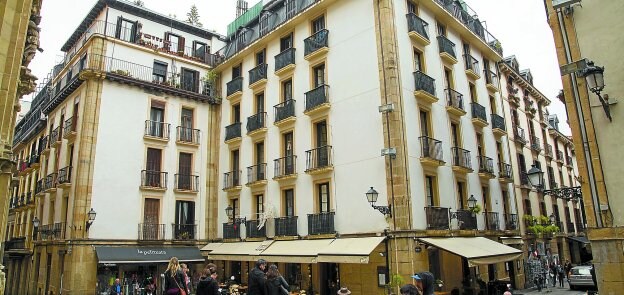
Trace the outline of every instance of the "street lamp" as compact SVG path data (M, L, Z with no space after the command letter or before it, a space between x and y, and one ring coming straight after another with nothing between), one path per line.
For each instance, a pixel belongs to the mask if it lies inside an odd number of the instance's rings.
M604 67L594 66L594 61L589 61L585 69L581 70L581 74L585 79L588 87L591 92L597 95L609 120L612 121L612 119L609 106L605 99L601 96L600 92L605 88L604 79Z
M467 201L468 208L472 211L476 208L477 202L477 201L474 197L474 195L471 195Z
M551 225L554 225L556 221L556 217L554 213L551 213L551 215L549 217Z
M40 220L35 216L32 221L33 225L33 240L36 240L37 238L38 228L40 224Z
M532 165L532 167L527 173L528 178L531 185L539 190L544 188L543 180L543 176L544 172L538 167L536 165Z
M96 217L96 213L92 207L88 213L88 219L86 223L86 230L88 230L90 228L94 221Z
M229 205L225 209L228 220L232 220L233 223L238 224L245 223L246 221L246 217L241 218L235 217L234 216L234 208Z
M40 224L40 220L35 216L33 220L32 219L33 227L38 228Z
M391 210L391 206L376 206L375 204L377 201L379 193L372 187L370 187L370 188L366 193L366 197L372 208L377 210L383 214L385 215L383 216L391 217L392 215Z

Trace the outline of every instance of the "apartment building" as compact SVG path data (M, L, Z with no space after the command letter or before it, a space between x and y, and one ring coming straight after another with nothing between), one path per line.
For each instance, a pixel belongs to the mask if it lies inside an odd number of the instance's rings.
M409 281L412 273L429 270L446 283L439 290L479 290L481 280L510 279L514 285L523 286L521 239L512 174L513 149L509 147L497 62L502 60L502 45L486 30L474 12L462 2L441 0L386 1L281 0L258 3L231 24L225 47L218 52L226 59L214 69L219 75L222 96L220 129L218 215L214 223L218 240L202 248L204 255L244 284L256 258L276 263L292 287L330 294L343 284L356 293L381 293L391 278ZM468 247L480 253L467 253Z
M53 68L34 97L31 109L16 127L13 149L19 163L10 212L5 260L9 263L8 288L10 294L89 294L107 292L115 278L120 278L127 294L135 281L143 283L148 276L156 277L166 269L166 261L173 255L189 263L194 272L193 261L202 269L204 260L195 244L209 237L207 223L211 196L216 190L215 175L217 136L211 129L218 125L218 99L210 72L216 61L213 49L223 47L222 36L122 0L99 0L62 47L65 54L63 62Z
M576 159L571 139L559 131L559 121L556 115L549 115L547 108L551 101L533 85L533 77L529 69L520 70L519 63L515 56L506 57L499 65L501 80L505 85L501 88L503 99L507 126L510 126L509 141L513 177L518 213L522 217L521 230L523 236L525 253L536 253L540 257L545 257L559 261L569 259L574 263L586 262L588 253L587 240L578 236L583 235L584 223L581 212L582 201L577 198L570 198L568 194L556 194L557 190L580 187ZM542 188L536 183L531 183L527 172L533 167L539 168L544 174ZM530 286L533 281L527 273L526 283Z

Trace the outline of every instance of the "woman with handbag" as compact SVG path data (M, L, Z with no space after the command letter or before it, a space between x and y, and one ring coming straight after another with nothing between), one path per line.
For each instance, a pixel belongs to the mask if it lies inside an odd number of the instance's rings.
M266 283L267 295L286 295L290 294L289 290L289 286L285 280L281 275L278 270L277 266L273 264L269 266L269 269L267 273L267 279Z
M177 257L172 257L169 262L167 269L164 274L165 278L165 289L167 295L185 295L189 294L189 293L186 287L184 274L181 269Z

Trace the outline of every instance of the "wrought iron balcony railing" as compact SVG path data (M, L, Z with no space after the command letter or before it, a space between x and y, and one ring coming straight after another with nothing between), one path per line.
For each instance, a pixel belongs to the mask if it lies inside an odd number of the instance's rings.
M551 144L545 143L545 157L553 158L553 148Z
M450 89L445 89L445 94L447 101L447 106L450 106L459 109L464 110L463 94L459 93L459 92L449 88Z
M492 128L495 129L499 129L504 131L506 130L505 121L503 117L497 114L491 114Z
M165 228L166 224L144 223L138 223L138 240L144 240L148 241L157 240L165 240Z
M445 36L440 35L436 37L438 41L439 51L441 53L446 53L453 57L454 58L456 58L455 48L455 44L451 41Z
M297 224L298 216L286 216L284 217L279 217L274 219L275 223L275 236L298 236L298 229Z
M566 156L566 164L570 166L572 166L573 160L571 156Z
M168 172L157 171L145 170L141 170L141 187L150 188L165 189L167 188Z
M499 163L500 174L499 177L502 178L508 179L512 179L512 167L510 164L504 163Z
M458 228L461 230L476 230L477 228L477 221L476 214L469 210L464 210L460 209L455 212L458 222Z
M485 212L486 220L486 229L489 230L500 230L499 212Z
M539 138L537 136L533 135L531 135L531 149L533 149L535 151L541 151L541 147Z
M248 133L251 132L255 131L259 129L267 127L266 126L267 114L266 112L262 112L251 116L247 118L246 128Z
M335 234L334 222L335 212L324 212L322 213L308 214L308 235L330 234Z
M332 146L323 146L310 150L306 151L306 171L309 171L323 168L333 166L332 159L333 158L332 151Z
M58 174L58 184L63 184L70 183L71 181L71 177L72 167L70 166L69 166L59 169Z
M266 170L267 164L265 163L262 163L247 167L247 176L248 184L254 183L254 182L266 180Z
M177 126L176 129L176 140L180 142L190 143L195 144L199 144L200 140L200 130L198 129L189 128L187 127Z
M480 68L478 60L471 55L469 54L464 54L465 65L465 69L468 70L470 70L477 74L477 75L480 74Z
M234 223L223 223L223 238L226 239L240 239L240 224Z
M415 73L414 71L415 90L417 91L421 90L426 92L434 96L436 96L435 85L435 79L431 77L420 71L416 71Z
M493 159L489 157L481 155L482 156L478 156L479 166L479 172L481 173L494 174L494 168Z
M241 171L239 170L235 170L237 171L233 171L224 173L224 182L223 189L228 189L240 186L241 184L240 179Z
M250 70L249 71L249 85L252 85L257 82L264 79L267 79L267 72L268 66L265 62L264 64L261 64Z
M492 85L496 87L498 87L499 81L498 75L494 71L487 69L485 69L484 72L486 80L486 84Z
M154 121L150 120L146 120L145 122L145 126L144 135L146 136L168 140L170 137L170 124L163 122Z
M443 157L442 142L433 138L425 136L421 136L419 139L421 146L421 158L429 158L437 160L443 162Z
M50 173L52 174L48 174L45 179L45 190L53 188L56 188L57 182L57 173Z
M520 171L520 181L521 185L525 185L526 186L530 185L530 184L527 172L525 171Z
M286 176L293 175L297 173L296 167L297 157L295 154L290 156L283 157L274 160L274 177L278 178Z
M557 151L556 154L556 160L558 161L562 161L563 163L563 152L561 151Z
M246 237L249 238L266 238L266 224L260 228L258 228L260 224L261 220L247 220L246 223Z
M505 214L505 229L508 230L519 230L518 215L516 214Z
M294 64L295 64L295 57L296 49L291 47L283 51L275 56L275 71L278 71L289 65Z
M418 34L427 40L429 40L428 27L428 23L423 20L415 14L413 13L409 13L405 16L407 17L408 31L410 32L414 32Z
M184 191L197 192L199 191L199 175L174 174L175 189Z
M472 118L474 118L482 120L486 122L487 122L487 115L485 107L475 102L472 102L471 105L472 114Z
M329 90L329 85L322 85L305 93L305 111L309 111L321 105L329 102L328 98Z
M295 100L291 99L287 100L274 106L274 113L275 121L276 123L289 118L295 116Z
M66 136L72 132L76 132L77 126L77 121L76 123L73 117L69 117L71 118L66 119L63 125L64 130L63 131L63 132Z
M50 143L54 144L55 143L61 140L61 131L60 126L52 130L50 134Z
M526 141L524 129L519 126L513 126L513 130L514 138L515 141L522 145L526 144Z
M197 234L197 224L172 224L172 228L173 238L175 240L194 240L198 239Z
M427 229L440 230L449 229L449 208L439 207L428 206L424 208L426 215Z
M304 55L306 56L317 51L318 50L325 47L328 47L328 40L329 32L326 28L317 32L308 38L304 39Z
M225 127L225 141L226 141L237 138L241 138L241 129L242 123L240 122L236 122L232 124Z
M451 148L453 159L453 166L457 166L472 170L471 158L470 151L457 147L453 147Z
M237 92L242 91L243 83L243 78L244 77L241 76L234 78L229 82L226 85L226 96L229 96Z

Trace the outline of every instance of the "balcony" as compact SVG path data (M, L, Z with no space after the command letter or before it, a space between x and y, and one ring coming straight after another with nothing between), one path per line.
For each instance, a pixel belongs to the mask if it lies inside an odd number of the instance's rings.
M553 158L553 148L551 144L546 143L545 146L545 156L548 160L548 157L551 161Z
M229 101L233 98L242 94L243 82L243 77L239 76L239 77L234 78L229 82L226 85L226 96Z
M165 240L165 224L145 223L138 223L138 240L143 241L148 241Z
M453 167L453 171L463 174L466 174L473 171L471 163L471 158L470 151L457 147L452 147L451 150L453 159L452 163Z
M494 170L493 166L494 166L492 158L481 155L479 157L478 155L479 167L479 177L485 180L491 179L495 178Z
M288 48L275 56L275 74L279 76L285 73L292 71L296 65L295 58L296 48Z
M418 102L421 102L427 104L431 104L437 102L438 98L436 97L435 84L435 80L431 77L420 71L414 72L415 90L414 95Z
M58 172L58 177L57 179L59 188L66 188L71 186L72 167L70 166L66 166L68 167L61 168Z
M487 115L485 107L475 102L471 102L472 117L472 121L475 126L483 128L483 127L488 126Z
M266 84L267 80L267 75L268 65L265 63L257 66L249 71L249 88L254 89Z
M26 237L19 237L15 238L12 238L9 240L5 242L4 250L7 252L10 252L24 250L28 251L29 249L26 248Z
M60 145L62 138L62 131L61 126L57 126L50 134L50 144L52 147L56 147L59 145Z
M513 126L513 129L514 141L520 145L523 146L527 143L527 141L525 137L524 129L518 126Z
M549 187L551 190L559 188L558 187L558 183L556 181L552 180L549 183Z
M308 38L304 39L304 58L307 60L312 60L325 55L329 51L328 42L329 31L326 28L317 32Z
M513 176L512 167L510 164L504 163L499 163L499 180L504 183L509 183L513 182Z
M461 230L477 230L477 221L476 214L469 210L460 210L462 209L455 211L455 215L458 221L458 229Z
M44 192L47 193L51 193L56 191L57 179L57 173L52 173L48 175L47 175L45 179Z
M569 234L575 234L575 230L574 223L570 222L567 222L567 231L565 231Z
M332 146L323 146L310 150L306 151L306 173L314 175L328 172L333 170L333 163Z
M274 123L277 127L288 125L296 120L295 113L295 106L296 100L290 99L274 106L274 115L275 119Z
M241 172L240 170L237 170L233 171L224 173L224 177L223 190L227 192L234 191L240 191L241 187L240 176L241 176Z
M240 239L240 224L232 223L223 223L223 239L229 239L227 240L236 239Z
M424 165L435 167L440 166L444 164L443 155L442 142L438 140L424 136L420 136L419 139L421 146L421 153L420 162Z
M532 135L530 136L531 142L531 150L538 153L541 151L541 147L539 138L536 136Z
M494 93L499 91L499 80L498 76L495 72L488 69L485 69L484 74L485 74L486 82L486 87L490 92Z
M39 144L40 154L47 156L49 155L50 150L49 141L48 143L49 137L47 134L46 136L42 137Z
M287 216L285 217L278 217L274 219L275 225L275 236L279 237L284 236L298 236L298 229L297 224L298 216Z
M485 212L486 222L486 230L495 231L501 230L500 225L499 217L499 213L497 212Z
M460 117L466 114L464 107L463 96L462 94L452 89L445 89L445 94L447 102L446 110L452 115Z
M145 121L144 138L147 139L154 140L158 141L167 142L170 136L170 124L157 121L147 120Z
M30 156L28 164L32 169L38 169L40 166L40 156L36 154L34 154Z
M284 180L289 179L296 178L297 174L296 166L297 158L295 154L290 156L283 157L274 160L274 180Z
M317 114L325 113L330 108L330 104L328 99L329 89L329 85L321 85L316 88L305 93L305 109L304 114L309 116L313 116Z
M492 128L493 134L497 137L499 138L507 134L506 132L506 128L505 121L503 117L497 114L491 114Z
M199 192L199 175L174 174L174 191L181 193L195 193Z
M532 187L529 181L528 175L526 171L520 171L519 176L520 174L520 183L522 187L523 188L528 189L532 189Z
M556 161L561 164L563 164L564 159L563 154L563 152L561 151L557 151L556 154Z
M267 118L267 112L262 112L251 116L247 118L246 128L247 130L247 135L252 137L257 136L257 137L264 136L267 130L266 124Z
M248 239L252 238L259 239L266 239L266 223L262 228L258 229L259 223L260 225L260 220L247 220L246 223L246 238Z
M163 191L167 189L168 172L155 171L145 170L141 170L141 184L140 189L150 190Z
M40 225L38 228L38 237L42 240L46 240L50 241L55 240L63 240L65 237L65 223L56 223L52 224Z
M566 156L566 165L571 166L573 166L573 160L571 156Z
M77 121L76 123L74 119L75 118L71 117L67 119L66 119L63 125L63 138L67 139L70 141L74 139L75 139L77 130Z
M44 183L44 179L40 179L36 182L35 191L35 196L42 195L43 195L44 187L45 187Z
M518 215L516 214L506 214L504 215L505 219L505 230L514 231L519 230Z
M445 36L439 35L437 38L438 42L439 52L442 61L452 65L458 63L455 51L455 44L451 41Z
M426 214L427 230L449 230L449 208L428 206L424 208Z
M241 128L242 124L241 122L237 122L225 127L225 143L228 144L240 142L242 139L241 131L242 127Z
M480 69L478 60L469 54L464 54L465 68L465 72L468 77L474 79L472 80L476 80L480 78Z
M328 234L332 235L336 233L334 226L334 222L335 212L322 212L324 213L308 214L308 235L319 235Z
M200 130L198 129L189 128L187 127L177 126L176 129L176 143L197 146L200 144Z
M247 167L247 179L248 181L246 185L249 187L255 187L259 186L266 185L267 181L266 172L267 164L265 163L261 163L259 164Z
M195 224L172 224L173 241L174 240L182 241L189 240L196 240L198 239L197 232L197 225Z
M405 16L407 17L408 30L408 34L411 39L415 42L423 46L430 45L430 40L428 32L428 23L423 20L414 13L409 13Z

